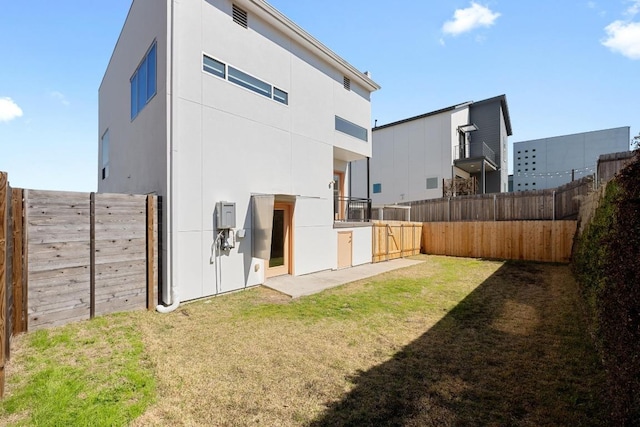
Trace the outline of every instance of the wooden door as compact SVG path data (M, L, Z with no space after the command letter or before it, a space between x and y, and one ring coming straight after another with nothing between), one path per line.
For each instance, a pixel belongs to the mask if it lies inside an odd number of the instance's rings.
M352 232L351 231L347 232L338 232L338 269L347 268L352 266Z

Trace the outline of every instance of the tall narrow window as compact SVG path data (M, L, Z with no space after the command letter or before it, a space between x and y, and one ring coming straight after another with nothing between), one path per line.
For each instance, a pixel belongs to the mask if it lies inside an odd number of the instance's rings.
M130 79L131 99L131 120L135 119L141 110L146 106L156 93L157 89L157 57L156 44L155 41Z
M102 156L101 163L101 179L103 180L109 177L109 130L107 129L103 135L101 139L101 158Z

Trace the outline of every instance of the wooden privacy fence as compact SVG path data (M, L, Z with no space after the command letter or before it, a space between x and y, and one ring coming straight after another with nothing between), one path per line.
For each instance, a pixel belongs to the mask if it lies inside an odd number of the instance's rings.
M24 216L26 239L28 310L27 326L29 330L58 325L115 312L155 306L154 291L157 287L157 196L59 192L24 190Z
M522 192L502 193L467 196L428 200L408 203L411 208L411 220L422 222L467 221L500 221L576 219L579 209L579 198L588 194L593 188L593 177L586 177L554 189L528 191Z
M374 263L408 256L420 254L422 231L422 223L395 221L373 221L372 227L373 239L372 243L373 253L372 262Z
M4 365L10 354L10 337L19 333L110 313L144 308L155 309L158 284L158 231L159 205L157 196L59 192L13 189L9 185L6 173L0 171L0 349L0 398L4 390Z
M573 221L492 221L488 222L431 222L423 224L423 252L429 254L465 257L507 259L565 263L570 261L572 248L577 222Z

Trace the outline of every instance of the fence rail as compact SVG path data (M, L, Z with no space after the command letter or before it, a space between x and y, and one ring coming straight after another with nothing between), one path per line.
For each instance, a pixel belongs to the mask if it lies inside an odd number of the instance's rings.
M508 193L502 193L454 197L406 203L411 207L411 220L421 222L487 221L544 220L560 220L577 218L579 207L579 196L586 196L593 187L593 179L589 176L555 189Z
M439 222L423 223L423 252L428 254L467 257L482 258L510 259L549 262L569 262L576 228L577 221L492 221L488 222Z

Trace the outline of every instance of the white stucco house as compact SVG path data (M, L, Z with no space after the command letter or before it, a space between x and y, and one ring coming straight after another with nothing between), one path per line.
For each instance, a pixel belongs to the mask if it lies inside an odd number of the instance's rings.
M474 180L477 194L508 192L508 175L507 152L508 138L512 133L509 111L505 94L480 101L462 103L417 116L374 127L372 131L372 156L368 164L366 160L355 161L351 169L353 196L371 197L374 207L443 197L443 185L454 179Z
M267 277L283 274L299 275L371 262L371 227L348 222L346 213L359 210L344 200L349 162L371 156L370 95L380 87L367 75L344 60L263 0L134 0L99 89L99 192L156 193L162 198L162 301L173 306L181 300L191 300L264 283ZM360 211L366 211L367 203L363 201Z

